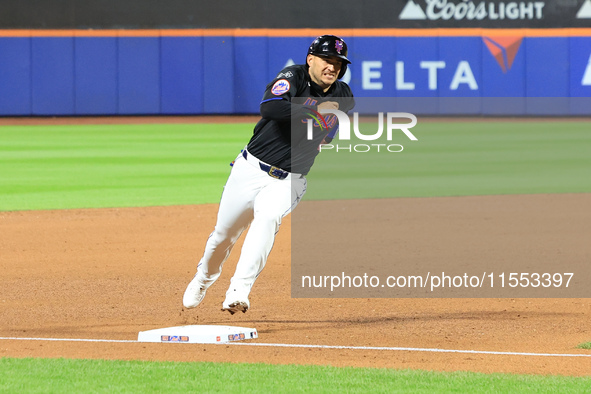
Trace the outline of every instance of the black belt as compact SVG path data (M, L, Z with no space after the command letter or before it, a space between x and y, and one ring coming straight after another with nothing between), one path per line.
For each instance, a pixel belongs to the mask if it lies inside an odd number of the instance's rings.
M265 172L270 176L274 178L279 179L281 180L286 178L289 174L289 172L283 170L277 167L265 164L260 161L259 160L259 165L261 170ZM242 152L243 157L247 160L247 158L248 154L246 149L245 148Z

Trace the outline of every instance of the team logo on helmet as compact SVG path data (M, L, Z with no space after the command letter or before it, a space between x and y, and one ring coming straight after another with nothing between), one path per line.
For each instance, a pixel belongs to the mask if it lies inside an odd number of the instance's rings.
M340 55L343 48L343 42L340 40L336 40L335 43L335 48Z

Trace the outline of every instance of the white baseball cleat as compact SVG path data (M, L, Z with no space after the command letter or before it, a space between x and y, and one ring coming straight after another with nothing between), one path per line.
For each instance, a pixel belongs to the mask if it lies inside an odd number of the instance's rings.
M239 297L236 293L236 289L234 291L226 294L226 298L222 306L222 310L230 312L233 316L236 312L241 312L245 313L250 307L250 303L247 297Z
M183 305L187 308L194 308L198 306L203 300L205 296L207 290L205 286L199 282L196 275L192 280L187 287L183 297Z

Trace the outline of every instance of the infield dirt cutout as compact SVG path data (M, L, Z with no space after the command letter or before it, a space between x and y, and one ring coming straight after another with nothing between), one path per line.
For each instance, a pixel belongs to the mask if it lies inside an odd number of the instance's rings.
M452 349L534 353L591 354L589 350L576 349L577 344L591 340L590 323L591 299L584 299L292 299L290 295L290 216L284 220L268 262L251 293L251 309L245 314L230 315L221 311L221 304L240 252L241 240L236 246L218 282L210 288L202 305L192 311L182 308L182 295L195 270L207 238L215 223L217 204L206 205L139 208L0 212L0 267L2 274L0 293L1 337L36 338L74 338L136 340L139 331L171 326L194 324L233 325L258 328L260 343ZM591 358L512 355L468 354L409 351L263 347L224 345L25 341L0 339L0 357L50 357L153 360L291 363L414 369L576 375L590 375ZM567 237L576 245L588 245L575 252L589 259L591 194L464 197L438 198L437 203L460 209L466 202L492 204L518 216L525 203L532 210L540 203L540 228L544 228L544 210L551 204L565 210L565 227L555 231L571 230ZM423 240L438 239L437 222L443 218L424 212L431 199L414 200L401 198L395 203L406 208L405 215L415 220L407 225L420 226ZM552 243L555 235L546 227L544 231L522 235L522 245ZM507 245L507 255L514 255L519 244ZM566 244L562 252L567 267L570 252ZM406 257L402 251L395 259L404 262ZM483 240L495 234L478 234ZM487 260L487 253L474 257Z

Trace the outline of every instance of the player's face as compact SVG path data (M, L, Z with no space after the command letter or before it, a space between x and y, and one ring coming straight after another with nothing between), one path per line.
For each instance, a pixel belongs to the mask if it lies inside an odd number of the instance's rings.
M325 92L336 81L342 66L342 61L337 57L332 56L328 57L311 55L308 55L307 60L309 67L309 73L312 81L318 84Z

